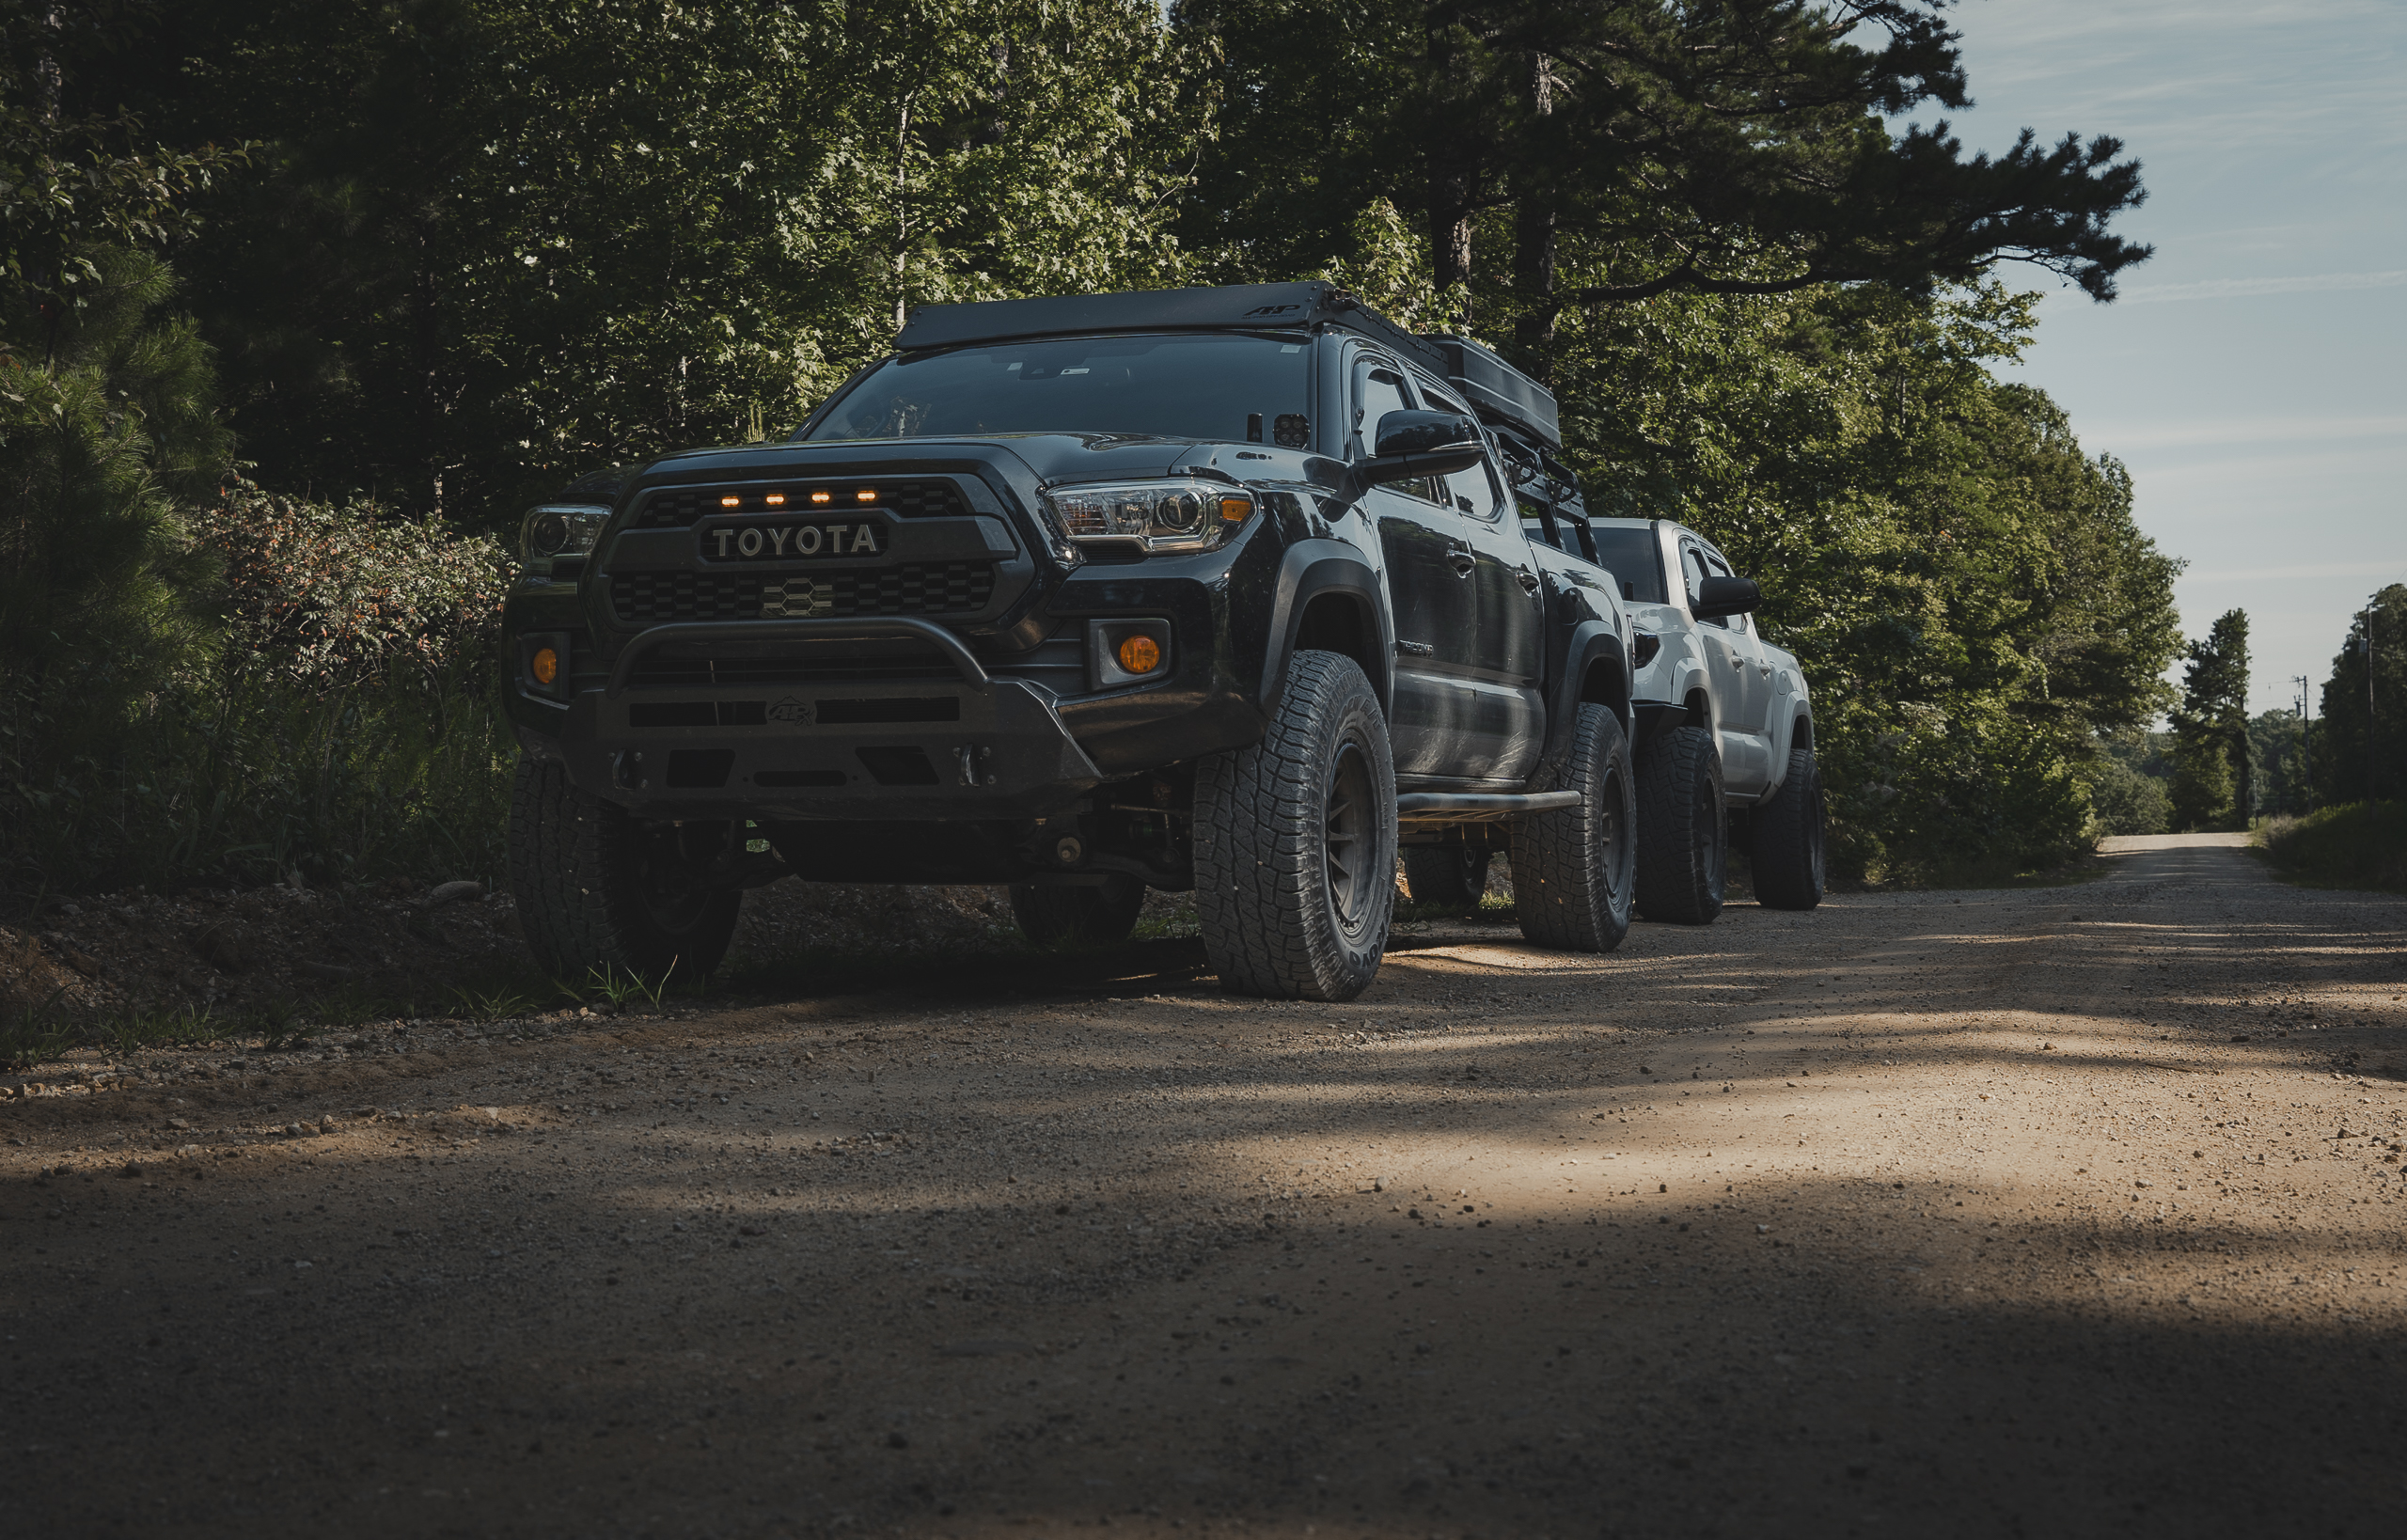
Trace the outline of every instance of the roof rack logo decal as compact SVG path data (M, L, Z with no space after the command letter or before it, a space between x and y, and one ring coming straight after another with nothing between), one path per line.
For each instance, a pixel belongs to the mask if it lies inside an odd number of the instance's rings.
M1293 304L1258 306L1245 313L1246 318L1280 315L1297 311L1302 308L1300 305Z

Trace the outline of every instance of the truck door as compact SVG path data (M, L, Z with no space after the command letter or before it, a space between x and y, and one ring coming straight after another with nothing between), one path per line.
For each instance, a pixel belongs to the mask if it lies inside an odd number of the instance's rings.
M1476 701L1471 647L1476 629L1475 564L1465 548L1459 518L1432 479L1373 486L1364 494L1362 507L1378 527L1397 644L1391 734L1396 774L1455 776ZM1375 355L1357 353L1351 372L1350 456L1359 460L1372 454L1378 421L1385 413L1412 407L1402 372Z
M1524 779L1543 752L1545 732L1543 684L1546 596L1538 570L1506 485L1491 457L1474 466L1443 479L1442 490L1459 517L1458 538L1473 558L1476 615L1471 648L1476 702L1475 753L1457 773L1490 779ZM1424 384L1422 392L1432 406L1471 416L1465 404Z
M1735 617L1697 621L1695 635L1711 681L1727 791L1734 795L1754 797L1767 785L1769 763L1765 721L1770 696L1752 640ZM1689 597L1692 603L1704 575L1731 576L1728 563L1693 538L1684 537L1681 543L1683 572Z

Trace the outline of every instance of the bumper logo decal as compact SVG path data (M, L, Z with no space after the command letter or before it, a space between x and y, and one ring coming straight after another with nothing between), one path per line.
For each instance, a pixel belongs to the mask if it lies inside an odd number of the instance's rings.
M796 726L808 725L810 719L810 709L804 701L790 696L768 705L765 715L768 722Z
M815 583L810 578L791 578L780 583L773 582L764 584L762 590L760 615L764 619L830 617L834 614L833 587Z

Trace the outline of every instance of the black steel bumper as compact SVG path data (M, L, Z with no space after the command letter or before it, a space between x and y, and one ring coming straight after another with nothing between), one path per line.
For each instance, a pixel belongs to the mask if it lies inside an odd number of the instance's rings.
M957 638L928 621L899 618L874 621L808 621L667 625L638 635L621 652L605 687L583 689L519 731L527 753L564 761L577 784L649 817L779 820L986 820L1044 817L1074 806L1103 776L1061 722L1053 692L1028 681L992 678ZM770 640L803 636L909 637L934 642L954 665L958 678L630 688L627 682L643 657L663 645L720 639Z

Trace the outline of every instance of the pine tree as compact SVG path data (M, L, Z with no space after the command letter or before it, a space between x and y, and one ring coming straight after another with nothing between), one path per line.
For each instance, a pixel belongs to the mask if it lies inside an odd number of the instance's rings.
M2255 812L2255 777L2246 702L2249 680L2248 621L2244 611L2233 609L2216 620L2205 639L2190 645L2181 704L2172 715L2179 745L2173 794L2177 820L2186 828L2208 828L2223 823L2244 828Z

